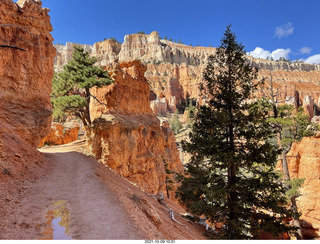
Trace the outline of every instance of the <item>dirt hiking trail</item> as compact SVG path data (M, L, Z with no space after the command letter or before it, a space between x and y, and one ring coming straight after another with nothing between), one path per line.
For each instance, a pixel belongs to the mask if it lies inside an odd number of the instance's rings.
M52 168L50 173L36 181L32 185L28 186L29 191L16 207L15 215L19 215L20 222L13 223L15 227L4 233L0 234L2 239L52 239L55 231L50 225L54 214L60 211L61 224L66 227L70 239L145 239L133 225L128 215L121 205L117 198L108 187L106 183L102 182L96 175L95 166L97 163L94 159L74 151L72 146L65 145L46 148L39 150L44 154ZM64 205L62 209L56 209L59 204Z
M44 162L40 163L33 167L33 172L29 171L29 178L22 179L11 176L6 176L9 183L0 189L4 198L0 205L0 239L26 240L59 240L64 239L97 240L101 239L108 240L162 240L166 239L173 240L188 240L207 239L204 235L204 227L181 216L187 212L172 199L165 198L165 204L161 203L156 195L150 194L135 184L127 180L106 166L98 162L90 156L85 155L86 150L85 141L77 141L69 144L42 148L40 150L46 158ZM175 221L170 217L174 212Z

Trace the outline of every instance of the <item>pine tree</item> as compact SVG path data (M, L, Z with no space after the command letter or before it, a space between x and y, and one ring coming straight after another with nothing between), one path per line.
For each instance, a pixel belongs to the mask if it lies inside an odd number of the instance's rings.
M186 206L189 211L198 216L204 215L212 223L219 222L225 226L210 237L225 239L257 239L261 234L266 232L275 236L296 229L283 221L292 218L293 211L287 209L285 191L278 175L274 171L278 153L277 147L270 142L273 131L267 119L270 103L265 99L248 102L259 85L251 83L257 76L257 70L251 67L246 60L244 47L236 41L236 37L228 26L221 41L221 45L214 56L210 56L207 66L203 74L205 82L201 87L203 94L209 99L208 104L201 106L196 115L189 142L183 142L183 149L192 155L191 159L186 168L186 176L180 176L181 184L177 192L177 196L180 202Z
M173 117L170 121L170 127L174 133L174 134L178 134L179 132L182 127L181 123L178 116L178 110L177 108L173 115Z
M187 125L190 129L192 127L194 116L195 118L196 108L193 104L193 100L191 100L185 110L187 111Z
M62 72L54 75L52 86L51 100L53 105L53 119L60 121L64 119L67 113L68 114L74 115L81 119L85 126L91 124L91 121L89 108L90 98L96 99L90 92L90 88L95 86L98 87L111 84L112 80L110 78L108 73L99 67L94 65L98 60L94 57L90 57L88 53L80 46L75 46L72 58L64 67Z

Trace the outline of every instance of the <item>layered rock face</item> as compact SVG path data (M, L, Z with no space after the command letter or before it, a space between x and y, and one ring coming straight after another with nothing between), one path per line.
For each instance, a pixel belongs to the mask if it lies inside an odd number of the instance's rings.
M125 35L123 44L110 40L96 43L92 47L84 45L91 54L100 58L99 65L107 65L116 60L123 62L135 59L141 60L148 67L145 75L155 95L153 105L155 113L165 113L168 111L174 112L177 107L184 103L187 98L192 98L196 99L200 102L198 85L203 81L202 74L207 62L209 56L215 53L216 48L208 47L193 47L161 39L158 33L154 31L150 35L144 34L139 34ZM316 65L301 63L291 63L280 61L273 61L258 59L248 56L248 62L254 66L259 68L258 80L265 78L268 85L271 75L275 86L278 88L278 101L298 102L300 106L304 104L305 97L309 95L315 100L316 106L320 97L320 65ZM68 43L59 55L67 57L71 55L70 49L66 48L72 44ZM296 91L299 96L299 100L293 101ZM56 68L61 68L62 63L55 63ZM166 106L162 100L164 97ZM65 61L69 61L66 57Z
M61 145L76 141L78 138L79 131L80 129L80 125L76 122L67 122L63 124L57 123L52 123L50 131L48 135L42 139L38 147L41 147L47 144L48 145Z
M143 75L146 69L139 61L132 61L114 66L112 72L115 83L109 87L92 90L93 95L97 97L104 108L100 107L99 111L94 111L91 117L96 118L91 126L87 128L88 145L94 156L101 162L107 165L126 178L151 193L166 192L171 187L167 181L171 176L167 174L166 169L182 173L183 167L180 161L173 133L168 126L160 126L160 121L152 112L150 105L148 83Z
M287 155L288 165L291 178L305 178L304 185L300 188L301 196L297 198L297 202L298 208L302 215L300 218L302 222L303 233L305 238L312 238L320 235L320 222L319 218L320 214L320 144L320 138L311 137L309 138L305 138L299 143L294 143L290 151Z
M1 79L0 84L0 123L5 124L15 133L29 144L35 147L39 144L40 140L49 132L51 121L51 104L50 100L51 84L53 73L54 57L56 53L52 43L53 39L50 33L52 30L48 13L49 10L41 7L41 1L25 0L21 0L16 3L10 0L3 0L0 4L0 46L0 75Z
M159 64L163 62L174 64L180 64L184 63L188 65L202 65L207 63L207 59L210 55L215 53L216 48L200 47L190 47L186 45L182 44L175 43L171 41L165 40L160 39L158 32L154 31L150 35L144 34L138 34L126 35L119 54L119 61L125 61L129 60L138 59L145 63L152 63Z

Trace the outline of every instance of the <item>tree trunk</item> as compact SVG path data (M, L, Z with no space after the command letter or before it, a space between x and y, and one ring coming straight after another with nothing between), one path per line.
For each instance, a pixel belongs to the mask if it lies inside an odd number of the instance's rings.
M232 189L228 197L229 216L229 220L234 220L237 218L235 210L238 204L237 201L237 192L235 191L233 186L236 184L236 174L237 166L233 158L233 157L228 160L230 160L228 164L228 184L231 188ZM234 140L234 119L232 101L233 98L230 95L229 99L228 104L229 124L229 129L228 127L229 133L229 152L234 153L235 144ZM231 239L238 239L241 234L242 233L237 233L237 227L230 223L228 225L228 237ZM231 71L229 66L229 75L228 88L229 94L233 94L232 90L233 88L233 82L231 76Z
M91 119L89 105L90 107L90 90L89 88L85 88L86 92L86 98L87 104L85 108L86 112L85 110L85 119L87 120L87 124L90 125L92 123Z

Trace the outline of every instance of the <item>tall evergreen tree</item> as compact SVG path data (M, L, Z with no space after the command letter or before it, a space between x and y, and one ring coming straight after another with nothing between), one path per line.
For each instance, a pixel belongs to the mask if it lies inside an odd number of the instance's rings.
M183 142L183 148L192 155L190 162L186 165L186 176L181 176L181 185L177 192L177 197L193 214L206 216L211 223L218 222L223 223L224 227L218 231L214 238L229 239L258 239L261 234L266 232L275 236L295 229L283 221L292 217L293 212L285 207L286 201L285 191L279 178L274 169L277 160L278 148L270 143L273 132L267 118L270 104L264 99L253 102L248 101L253 98L253 93L259 85L252 82L256 77L257 70L250 66L245 58L244 47L236 41L236 37L228 26L221 41L221 45L214 56L210 56L208 63L203 75L205 81L201 89L208 100L208 104L201 106L196 115L189 142Z
M90 92L90 88L95 86L98 87L111 84L112 82L107 71L102 70L100 67L93 65L97 62L97 58L89 56L89 53L85 52L83 48L79 46L75 46L72 58L64 67L62 72L54 75L52 86L51 100L53 105L53 116L54 120L63 120L66 114L71 114L80 118L85 126L91 124L91 121L89 108L90 98L96 99Z

